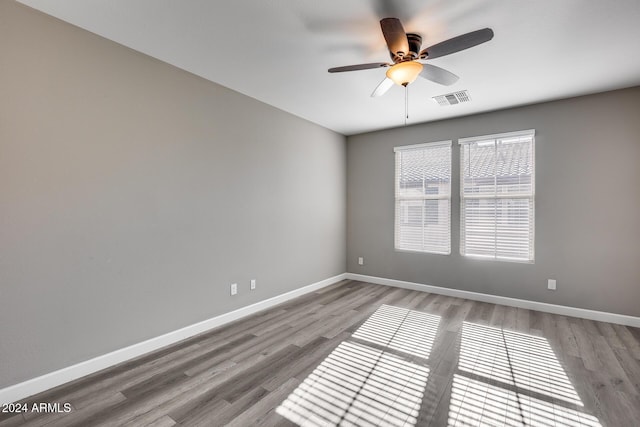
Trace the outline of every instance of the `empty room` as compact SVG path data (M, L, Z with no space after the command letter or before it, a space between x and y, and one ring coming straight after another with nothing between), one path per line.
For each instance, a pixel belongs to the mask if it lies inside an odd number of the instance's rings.
M386 0L314 1L0 0L0 426L237 426L446 426L632 427L640 424L640 17L638 0L503 1Z

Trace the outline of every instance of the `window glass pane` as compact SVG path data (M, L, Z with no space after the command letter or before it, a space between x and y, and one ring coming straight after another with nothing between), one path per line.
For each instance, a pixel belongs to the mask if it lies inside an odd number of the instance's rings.
M534 131L528 131L476 139L468 138L461 142L461 237L460 247L461 254L503 260L534 261Z
M508 259L525 260L529 260L530 243L533 236L530 235L532 230L531 224L531 220L533 216L533 206L530 199L527 198L523 199L498 199L496 205L496 257Z
M497 193L532 193L532 170L533 166L532 161L532 141L530 137L519 137L515 138L503 139L497 142L496 169Z
M439 253L450 253L450 208L451 204L449 199L439 199L437 200L424 200L424 211L425 213L424 232L425 249Z
M471 144L462 145L461 150L461 157L463 160L461 167L462 171L462 183L464 194L495 194L495 181L496 155L495 140L489 140Z
M430 188L437 188L438 194L449 194L451 170L451 150L450 146L441 146L427 149L415 149L404 151L400 151L395 155L399 157L398 185L397 190L399 196L407 197L416 196L421 196L428 193Z
M396 202L395 225L395 245L397 249L444 254L450 254L450 226L451 146L451 141L443 143L425 144L421 146L404 147L396 147Z
M422 150L411 150L395 154L400 157L399 164L399 178L398 191L400 195L407 196L418 196L424 193L424 174L422 162L424 157Z
M424 219L422 206L423 200L402 200L397 202L396 207L396 247L407 250L414 250L418 251L423 249L423 223Z
M494 257L496 246L495 242L496 230L495 216L496 212L496 206L494 197L489 199L467 199L462 202L461 206L462 214L464 218L464 226L463 237L464 241L465 255Z
M396 247L405 250L423 251L437 253L450 253L450 199L428 200L422 200L399 200L396 205Z

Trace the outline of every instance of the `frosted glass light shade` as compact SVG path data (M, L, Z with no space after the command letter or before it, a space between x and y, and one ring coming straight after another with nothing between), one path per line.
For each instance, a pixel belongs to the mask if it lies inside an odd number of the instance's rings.
M416 61L409 61L403 62L394 65L386 72L386 76L398 85L405 86L413 82L417 77L423 69L423 65Z

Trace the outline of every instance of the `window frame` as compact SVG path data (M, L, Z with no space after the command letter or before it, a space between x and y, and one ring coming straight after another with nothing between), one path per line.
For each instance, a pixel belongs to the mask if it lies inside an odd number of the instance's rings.
M399 146L394 147L394 249L397 252L403 252L424 254L445 255L451 255L452 205L452 184L453 172L452 168L453 148L453 140L443 140L432 142ZM399 247L399 235L398 230L399 226L398 222L400 218L398 206L402 200L447 200L448 204L448 213L447 220L448 224L447 243L447 251L422 250ZM448 191L446 195L440 194L434 195L424 194L420 196L407 197L399 195L400 177L398 166L399 162L398 153L429 148L437 148L440 147L449 147L448 166L449 173L448 182ZM423 216L423 228L425 219Z
M459 187L460 199L459 203L460 225L460 255L467 258L490 261L509 262L531 264L535 264L535 128L526 130L468 137L458 139L460 164L460 178ZM524 259L501 257L497 257L497 251L494 247L494 256L487 256L465 253L466 248L465 241L466 234L465 217L465 201L470 199L481 200L492 200L497 201L503 199L526 199L530 200L531 206L531 216L529 220L531 224L529 247L529 259ZM497 140L526 136L531 138L531 189L530 193L507 193L498 195L497 190L497 183L494 184L496 190L493 195L485 194L470 196L464 194L464 158L462 145L469 144L481 141L493 140L497 150ZM494 176L494 183L497 179L497 173Z

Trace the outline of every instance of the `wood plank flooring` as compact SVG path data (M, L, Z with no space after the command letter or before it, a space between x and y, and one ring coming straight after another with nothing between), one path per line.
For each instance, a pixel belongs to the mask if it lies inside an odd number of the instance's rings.
M291 426L295 425L396 426L633 426L640 425L640 329L359 282L344 281L260 313L24 400L28 407L40 402L71 404L70 413L42 413L0 414L0 426L223 426Z

